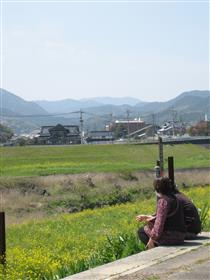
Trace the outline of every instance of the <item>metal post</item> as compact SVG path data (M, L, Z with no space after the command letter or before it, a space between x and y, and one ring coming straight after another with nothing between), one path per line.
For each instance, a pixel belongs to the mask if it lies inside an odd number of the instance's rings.
M168 176L171 181L173 186L174 186L174 161L173 157L168 157Z
M6 239L5 222L5 212L0 212L0 263L4 265L6 264Z
M163 146L162 137L160 137L158 138L159 142L159 153L160 167L160 174L162 178L164 170L163 153Z

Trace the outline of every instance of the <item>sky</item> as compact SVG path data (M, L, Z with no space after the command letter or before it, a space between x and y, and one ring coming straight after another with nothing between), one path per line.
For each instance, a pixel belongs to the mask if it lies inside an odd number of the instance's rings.
M154 2L104 2L98 3L88 2L72 3L56 2L41 3L35 1L24 3L17 0L12 2L5 0L2 4L2 13L1 28L2 32L1 53L2 72L1 87L27 100L57 100L69 98L76 99L99 96L123 97L127 96L137 98L144 101L168 100L185 91L209 89L209 4L205 2Z

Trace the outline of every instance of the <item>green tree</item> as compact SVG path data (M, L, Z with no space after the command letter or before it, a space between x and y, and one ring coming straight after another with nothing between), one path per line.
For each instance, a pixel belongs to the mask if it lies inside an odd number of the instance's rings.
M127 129L124 124L117 124L117 126L116 124L112 130L113 132L114 130L115 136L116 139L121 138L122 138L126 137L127 133Z
M210 121L200 121L200 122L195 125L196 126L191 126L188 131L191 136L209 136L210 134Z
M13 135L13 131L8 127L4 125L0 124L0 143L4 143L10 140Z

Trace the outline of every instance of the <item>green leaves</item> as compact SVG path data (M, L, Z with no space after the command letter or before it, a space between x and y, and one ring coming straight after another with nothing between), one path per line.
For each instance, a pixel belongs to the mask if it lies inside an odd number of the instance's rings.
M201 223L201 227L202 231L205 230L207 230L207 225L209 228L210 222L210 206L208 202L205 202L202 206L200 210L199 208L199 212Z

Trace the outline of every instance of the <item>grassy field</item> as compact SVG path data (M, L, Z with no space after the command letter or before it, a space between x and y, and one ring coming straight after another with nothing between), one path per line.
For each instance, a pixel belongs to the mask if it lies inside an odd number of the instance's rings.
M145 249L136 237L137 224L134 217L140 213L152 213L155 208L155 197L151 198L152 189L151 184L154 177L153 171L158 155L158 145L85 145L83 146L68 146L0 147L0 182L1 204L6 211L7 223L7 262L6 275L0 266L0 279L9 280L55 280L90 268L140 251ZM176 169L209 167L210 150L198 145L185 144L187 145L164 145L164 151L165 165L167 165L167 156L174 156ZM200 208L204 209L202 217L207 218L207 213L204 206L210 199L209 195L210 191L208 171L202 170L198 172L189 170L175 173L177 183L184 186L187 193ZM207 221L204 230L210 230L210 225ZM77 211L87 210L72 214L60 214ZM189 188L189 185L198 185L203 187ZM16 222L31 220L16 226ZM47 194L43 196L43 190ZM98 208L92 210L88 208ZM126 204L119 203L130 202Z
M120 172L124 171L153 170L156 161L158 157L158 145L85 145L83 146L65 146L55 147L51 146L0 147L0 172L1 176L38 176L54 174L76 174L90 172ZM167 156L175 156L175 168L192 168L209 167L210 150L198 145L185 144L183 145L164 145L164 156L166 164L167 162Z
M155 208L155 197L147 199L142 199L136 202L94 210L86 210L79 213L68 215L60 215L56 218L22 224L18 226L10 226L7 230L7 273L0 272L1 279L8 280L55 280L71 274L138 252L144 248L140 242L136 239L136 231L139 225L135 220L136 214L148 214L153 212ZM188 196L192 198L197 207L204 209L204 205L210 201L210 186L208 187L197 187L191 188L185 192ZM204 230L210 230L209 220L205 225ZM210 216L209 212L203 213L206 218Z
M7 224L17 224L23 221L32 219L47 217L63 213L70 213L80 211L86 209L91 209L128 202L134 202L143 197L150 198L153 193L152 183L154 179L154 171L145 171L125 172L105 173L72 174L64 175L36 176L30 177L0 177L0 191L1 203L4 209L7 213ZM183 186L186 190L190 186L203 186L210 185L210 181L209 170L203 169L201 170L189 169L187 170L180 170L175 172L175 177L176 183L179 187Z

